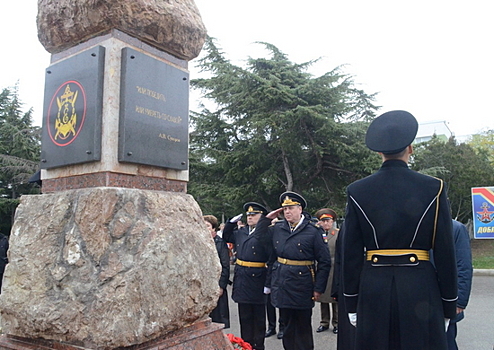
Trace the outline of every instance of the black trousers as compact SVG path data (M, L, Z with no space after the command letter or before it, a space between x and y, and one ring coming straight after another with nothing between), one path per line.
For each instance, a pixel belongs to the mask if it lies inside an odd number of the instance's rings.
M267 294L266 313L267 313L268 325L268 329L271 329L276 331L276 322L277 318L276 313L276 309L271 303L271 299L270 294ZM283 332L284 330L284 325L281 317L278 318L279 328L279 332Z
M238 311L240 324L241 338L252 346L253 349L258 350L264 350L264 344L266 329L266 308L265 304L254 304L238 303Z
M284 350L314 350L314 344L312 330L312 308L309 309L280 309L280 316L285 324L283 339L282 339Z

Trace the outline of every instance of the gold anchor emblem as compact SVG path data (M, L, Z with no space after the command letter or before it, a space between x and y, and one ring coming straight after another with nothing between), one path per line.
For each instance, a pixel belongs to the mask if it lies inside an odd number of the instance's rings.
M77 121L77 116L75 106L78 94L78 91L72 92L69 84L67 84L64 93L60 98L58 96L57 99L58 110L57 117L55 123L55 128L57 131L54 137L55 140L59 137L62 139L66 139L71 132L74 137L76 134L75 128Z

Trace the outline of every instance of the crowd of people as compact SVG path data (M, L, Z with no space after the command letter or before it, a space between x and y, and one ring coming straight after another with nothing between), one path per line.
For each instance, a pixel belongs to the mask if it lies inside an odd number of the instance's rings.
M406 111L392 111L383 114L372 122L366 134L366 145L382 157L382 166L377 172L348 186L346 211L342 228L336 226L337 214L332 208L322 208L312 215L306 212L307 203L302 195L288 190L279 196L279 208L269 212L264 205L254 202L244 203L244 212L228 220L222 228L222 239L217 234L218 220L210 215L203 217L214 238L223 269L219 283L220 295L217 307L211 314L212 321L229 326L227 287L230 262L235 261L233 277L232 298L238 307L241 338L257 350L265 350L264 338L277 335L286 350L313 350L312 310L316 302L320 304L321 318L316 333L332 330L337 336L337 349L360 350L456 349L456 323L463 318L463 311L467 306L471 287L472 271L469 237L464 225L452 219L445 185L442 180L412 171L408 167L418 126L416 119ZM279 315L277 333L276 309ZM246 224L240 224L245 214Z

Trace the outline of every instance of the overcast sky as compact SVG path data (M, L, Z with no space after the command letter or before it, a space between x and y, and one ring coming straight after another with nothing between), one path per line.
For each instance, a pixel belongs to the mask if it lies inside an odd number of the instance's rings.
M494 73L493 21L489 1L470 1L418 0L410 1L388 0L347 0L343 1L313 0L302 1L288 0L195 0L210 35L217 39L217 43L235 64L242 65L248 56L257 57L265 55L261 45L254 43L259 40L275 45L294 62L299 63L322 58L309 72L317 76L329 71L340 65L344 65L344 72L353 76L357 85L369 94L378 92L376 104L382 107L381 112L396 109L407 109L421 122L446 120L452 132L458 136L474 133L484 128L494 129L494 115L492 104ZM49 55L38 41L36 26L37 0L3 1L0 6L1 59L0 88L12 86L19 80L20 96L26 107L34 107L35 124L41 126L45 68L49 66ZM192 79L195 75L194 60L189 65ZM196 107L191 100L191 110Z

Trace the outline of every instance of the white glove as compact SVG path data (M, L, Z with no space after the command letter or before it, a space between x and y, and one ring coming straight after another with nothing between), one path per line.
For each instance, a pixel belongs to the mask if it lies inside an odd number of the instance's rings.
M448 318L446 318L444 319L445 323L445 332L447 332L450 322L450 319Z
M271 293L271 289L267 287L264 287L264 294L270 294Z
M357 323L357 313L348 313L349 320L351 324L355 327L356 327Z
M235 223L237 222L242 218L243 214L239 214L236 216L231 219L230 218L230 223Z

